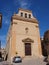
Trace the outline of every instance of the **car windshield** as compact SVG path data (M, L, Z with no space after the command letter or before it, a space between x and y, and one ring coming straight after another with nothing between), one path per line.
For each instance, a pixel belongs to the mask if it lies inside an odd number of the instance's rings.
M18 56L16 57L13 58L22 58Z
M15 58L21 58L19 56Z

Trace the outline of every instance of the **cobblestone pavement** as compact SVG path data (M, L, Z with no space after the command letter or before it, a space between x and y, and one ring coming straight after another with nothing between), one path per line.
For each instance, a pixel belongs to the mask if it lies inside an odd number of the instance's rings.
M2 61L4 62L0 62L0 65L13 65L13 62L12 64L6 61Z
M10 63L6 61L0 62L0 65L46 65L46 63L45 61L44 63L42 58L35 58L37 59L33 58L24 58L22 61L22 63Z

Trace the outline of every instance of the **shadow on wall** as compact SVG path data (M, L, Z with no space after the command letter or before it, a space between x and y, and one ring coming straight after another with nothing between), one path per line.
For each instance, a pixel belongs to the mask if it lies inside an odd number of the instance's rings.
M6 62L8 58L8 54L7 53L5 60Z
M2 53L0 51L0 58L2 58Z

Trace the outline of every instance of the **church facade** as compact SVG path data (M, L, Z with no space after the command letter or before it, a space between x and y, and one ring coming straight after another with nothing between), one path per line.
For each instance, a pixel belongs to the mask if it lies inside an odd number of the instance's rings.
M11 23L8 33L7 38L6 51L6 55L8 56L6 56L8 60L10 60L15 56L17 55L22 57L22 58L31 56L31 57L35 56L40 57L42 55L41 51L42 53L41 48L41 44L40 37L39 28L39 24L36 18L33 16L32 11L28 10L20 9L19 10L18 14L15 13L12 17Z

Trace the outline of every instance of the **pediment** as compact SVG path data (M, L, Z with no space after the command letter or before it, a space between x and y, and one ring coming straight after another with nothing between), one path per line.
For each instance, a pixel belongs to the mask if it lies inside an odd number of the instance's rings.
M35 41L29 38L27 38L22 40L24 42L32 42L33 43Z

